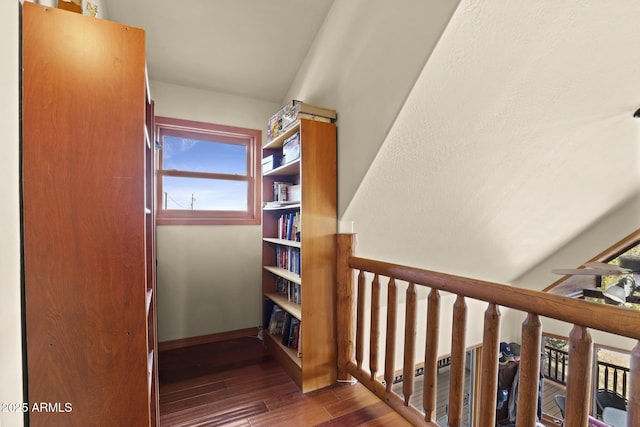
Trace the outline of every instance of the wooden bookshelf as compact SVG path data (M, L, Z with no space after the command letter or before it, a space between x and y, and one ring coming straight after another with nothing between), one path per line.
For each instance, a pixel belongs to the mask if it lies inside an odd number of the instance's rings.
M278 293L273 292L269 292L264 294L264 296L272 300L276 304L293 316L301 320L302 315L301 310L301 304L296 304L288 300L286 296Z
M299 170L300 166L299 163L299 159L288 163L265 173L264 175L266 176L283 175L287 175L295 173Z
M282 344L281 335L271 336L268 331L268 324L263 324L264 340L268 349L305 393L333 384L336 380L335 270L335 234L337 229L336 204L336 124L302 119L263 147L263 157L283 154L283 143L299 131L300 157L263 174L263 203L273 202L273 182L288 182L301 188L300 204L277 207L267 205L263 210L263 270L262 291L264 299L263 320L268 323L270 306L275 304L300 321L300 332L301 357L297 350ZM300 235L298 240L282 238L278 224L281 215L299 212ZM281 278L300 285L301 305L291 302L289 296L276 292L276 282ZM275 262L278 249L295 253L299 262L300 275Z
M267 335L266 339L269 341L268 347L275 348L279 349L277 351L284 354L285 360L289 361L299 369L301 369L302 365L301 358L297 356L297 352L295 349L284 346L281 342L281 335Z
M28 416L31 427L56 425L75 426L95 425L152 426L159 425L156 327L154 179L153 106L146 79L144 30L28 2L22 4L21 71L22 140L21 145L24 265L26 397L28 402L70 402L73 411L33 411Z
M301 284L301 276L297 274L291 272L283 268L279 267L269 266L265 266L264 269L274 275L296 283Z

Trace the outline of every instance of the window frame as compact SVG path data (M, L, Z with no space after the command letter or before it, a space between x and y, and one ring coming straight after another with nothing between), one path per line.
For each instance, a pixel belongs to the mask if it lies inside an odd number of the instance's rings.
M260 160L262 134L259 130L158 116L155 119L155 130L156 140L159 147L156 165L156 225L259 225L261 221L261 168ZM197 139L203 141L218 142L242 145L247 146L247 175L221 173L171 170L163 170L163 160L164 136ZM199 178L247 182L247 211L211 210L193 210L163 209L162 203L163 185L163 177L174 177Z

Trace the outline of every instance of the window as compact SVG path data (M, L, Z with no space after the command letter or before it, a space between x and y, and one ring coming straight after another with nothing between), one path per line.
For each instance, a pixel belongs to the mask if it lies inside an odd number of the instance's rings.
M260 224L260 196L259 151L261 147L261 131L255 130L161 117L156 117L156 130L160 146L157 175L157 201L158 205L157 224L162 225L211 225Z

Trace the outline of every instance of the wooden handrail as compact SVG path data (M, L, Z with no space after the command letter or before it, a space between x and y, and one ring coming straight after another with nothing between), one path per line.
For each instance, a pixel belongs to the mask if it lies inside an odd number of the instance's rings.
M541 316L555 319L618 335L640 340L640 329L638 325L640 313L626 309L552 294L474 279L385 262L362 258L354 256L350 258L348 265L355 270L374 272L380 275L433 288L525 312L530 312ZM601 321L607 319L606 323Z
M440 291L458 296L451 310L451 357L448 425L454 427L462 425L467 317L467 298L483 301L488 305L483 319L473 319L484 323L481 366L481 383L479 391L476 424L483 427L494 427L496 422L498 356L500 337L500 306L527 313L522 326L522 342L517 404L517 426L535 426L540 381L541 317L556 319L574 326L569 341L569 357L571 368L568 376L564 427L586 427L590 421L589 414L593 350L589 329L594 329L640 341L640 313L632 310L531 290L355 256L355 234L339 234L338 239L338 298L339 378L345 380L355 377L414 425L435 426L436 382L441 303ZM413 377L416 342L416 289L421 286L431 289L427 301L427 326L425 343L423 413L408 405L413 392ZM633 351L630 373L628 425L640 425L640 342ZM378 374L379 330L383 307L380 303L380 281L388 277L387 332L385 349L384 386ZM397 309L397 281L407 282L404 342L404 355L396 354L395 344ZM404 381L402 398L393 393L389 383L393 381L395 361L402 356L403 362ZM370 324L369 353L369 372L363 365L365 344L364 324ZM365 298L371 292L370 318L368 322ZM372 282L367 284L367 274L373 274ZM356 274L358 278L356 293L354 279Z

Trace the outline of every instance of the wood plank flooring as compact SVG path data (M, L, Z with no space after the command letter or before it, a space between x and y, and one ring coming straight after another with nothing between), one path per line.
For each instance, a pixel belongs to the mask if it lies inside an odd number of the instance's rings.
M160 391L160 419L162 427L231 426L403 426L408 424L361 384L338 384L325 389L303 395L295 384L267 353L259 340L253 336L239 339L161 352L159 359ZM543 392L543 411L560 419L559 411L553 400L554 394L564 394L563 387L545 380ZM448 371L445 367L438 376L438 411L439 417L445 414L445 405L448 394ZM411 400L418 406L422 399L421 380L418 376L415 392ZM402 387L400 382L394 388Z
M282 369L266 354L261 341L253 337L239 339L161 352L159 359L160 391L160 422L162 427L234 426L409 426L407 422L360 384L339 384L304 395Z

